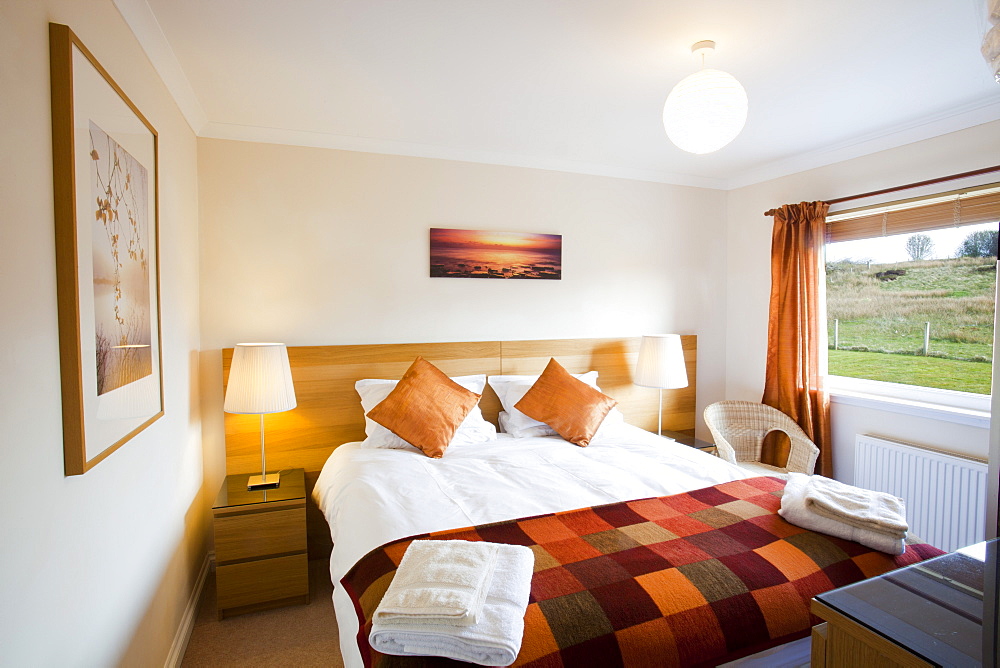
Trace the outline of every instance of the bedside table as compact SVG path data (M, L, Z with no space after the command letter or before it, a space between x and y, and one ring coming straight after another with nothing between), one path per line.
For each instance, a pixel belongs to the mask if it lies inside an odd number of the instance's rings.
M279 487L247 491L248 474L228 475L213 506L217 588L217 607L220 621L225 617L268 608L309 602L308 563L306 548L306 497L303 468L282 472Z
M716 447L713 443L699 439L693 436L689 436L681 433L664 430L661 435L674 440L681 444L701 450L710 454L716 454Z

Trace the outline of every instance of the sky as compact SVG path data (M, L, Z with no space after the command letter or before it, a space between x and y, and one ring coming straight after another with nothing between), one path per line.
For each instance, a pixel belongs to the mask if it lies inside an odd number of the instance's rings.
M431 228L430 232L431 248L469 248L513 250L524 249L544 251L561 249L562 237L558 235L497 231L472 230L439 228Z
M910 234L903 234L890 236L826 244L826 261L831 262L847 259L858 261L870 260L879 264L910 261L910 258L905 249L905 243ZM997 230L997 222L969 225L958 228L947 228L927 232L934 244L931 255L928 259L942 259L955 257L959 246L969 234L982 230Z

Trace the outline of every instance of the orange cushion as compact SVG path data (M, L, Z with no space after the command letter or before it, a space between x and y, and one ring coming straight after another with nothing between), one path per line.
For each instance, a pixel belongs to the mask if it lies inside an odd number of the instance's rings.
M389 395L367 413L368 417L419 449L429 457L440 458L444 453L455 432L466 416L477 403L481 396L462 387L421 357L417 357Z
M529 417L547 424L566 440L580 446L587 446L609 411L616 405L617 401L569 374L557 361L551 358L548 365L528 392L514 406Z

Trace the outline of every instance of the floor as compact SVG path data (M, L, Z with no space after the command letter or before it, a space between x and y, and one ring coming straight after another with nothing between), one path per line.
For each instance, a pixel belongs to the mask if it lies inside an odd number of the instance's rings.
M215 571L209 574L200 602L193 630L182 664L184 668L210 667L214 668L266 666L273 668L287 666L340 668L344 665L339 649L337 624L332 605L332 586L330 582L328 561L309 561L311 602L307 605L292 606L238 616L219 621L215 605Z
M344 663L339 649L338 630L332 604L332 587L329 576L329 563L324 560L309 561L311 602L307 605L292 606L238 616L219 621L216 609L214 570L209 573L200 602L191 637L182 662L182 668L267 667L271 668L302 667L344 668ZM809 637L741 661L740 668L808 668L810 648ZM780 650L784 650L780 658L772 655Z

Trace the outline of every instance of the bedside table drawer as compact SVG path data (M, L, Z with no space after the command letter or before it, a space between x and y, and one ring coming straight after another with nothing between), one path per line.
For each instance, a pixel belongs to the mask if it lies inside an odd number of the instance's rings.
M305 511L304 507L261 512L239 513L215 516L215 546L217 563L223 563L302 551L306 551Z
M218 566L216 570L217 586L217 606L221 610L295 597L309 596L307 554L301 554L270 559Z

